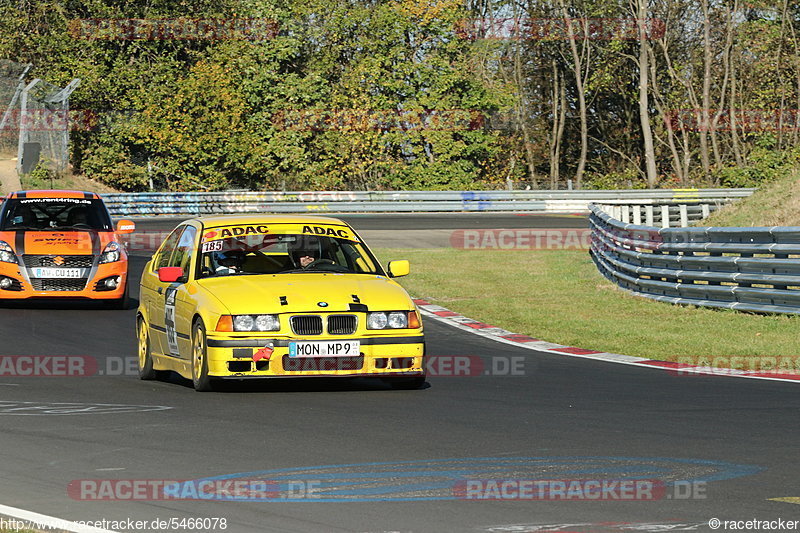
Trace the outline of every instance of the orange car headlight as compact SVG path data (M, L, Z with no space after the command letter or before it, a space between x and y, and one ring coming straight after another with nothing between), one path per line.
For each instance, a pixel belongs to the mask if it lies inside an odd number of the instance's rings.
M4 241L0 241L0 262L17 263L16 255L10 245Z
M121 248L119 244L112 241L107 244L100 257L99 264L115 262L119 261L121 258Z

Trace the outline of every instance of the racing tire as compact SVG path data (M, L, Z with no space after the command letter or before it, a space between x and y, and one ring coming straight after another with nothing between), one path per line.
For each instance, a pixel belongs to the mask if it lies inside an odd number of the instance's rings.
M152 380L157 378L158 374L154 368L152 354L150 348L150 341L147 326L143 318L141 316L137 318L138 357L139 378L142 380Z
M213 383L211 378L208 374L207 341L205 328L202 322L199 318L193 325L192 334L192 359L191 363L192 373L192 381L195 390L199 392L205 392L213 390Z
M391 378L383 378L383 381L389 385L393 390L416 390L422 388L426 381L426 375L421 375L423 376Z

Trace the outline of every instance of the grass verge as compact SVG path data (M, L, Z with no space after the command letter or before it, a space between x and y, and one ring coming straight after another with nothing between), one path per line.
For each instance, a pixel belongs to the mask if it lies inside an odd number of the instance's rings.
M52 179L39 178L27 176L23 176L20 181L23 189L28 190L42 189L49 190L76 190L92 192L100 194L105 194L118 193L119 191L102 183L87 178L81 175L70 174Z
M734 226L739 227L762 226L800 226L800 171L796 171L784 177L762 185L754 194L713 213L710 217L697 224L701 226Z
M796 340L800 317L777 315L755 315L732 311L670 305L632 295L612 285L599 274L586 251L466 250L444 249L376 249L376 253L384 264L387 260L408 259L412 262L412 274L399 280L411 294L489 324L551 342L583 348L642 357L675 361L678 357L779 356L798 356Z

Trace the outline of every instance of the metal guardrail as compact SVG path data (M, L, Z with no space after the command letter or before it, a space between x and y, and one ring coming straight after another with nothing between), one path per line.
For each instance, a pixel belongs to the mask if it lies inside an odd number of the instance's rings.
M755 189L667 189L661 190L504 191L401 191L243 192L137 193L108 194L103 197L113 216L159 215L195 215L237 213L303 213L312 214L366 212L499 212L518 211L563 213L588 212L589 203L622 201L626 203L653 204L667 202L680 202L704 200L714 200L724 203L749 196Z
M723 204L719 202L712 203L706 201L698 204L675 203L620 205L597 204L600 209L611 217L624 223L643 224L650 226L656 226L664 228L671 227L686 227L708 217L710 213L720 208Z
M726 227L664 228L626 223L611 217L598 206L592 204L590 219L592 234L590 253L600 273L616 285L643 296L664 302L769 313L800 313L800 227Z

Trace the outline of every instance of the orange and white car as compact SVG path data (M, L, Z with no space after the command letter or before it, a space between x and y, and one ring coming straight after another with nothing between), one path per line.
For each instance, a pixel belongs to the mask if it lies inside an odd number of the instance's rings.
M128 304L128 256L118 235L134 231L133 221L120 220L115 228L105 204L97 194L89 192L60 190L33 190L10 193L0 208L0 299L57 298L80 298L106 301L114 307L126 308Z

